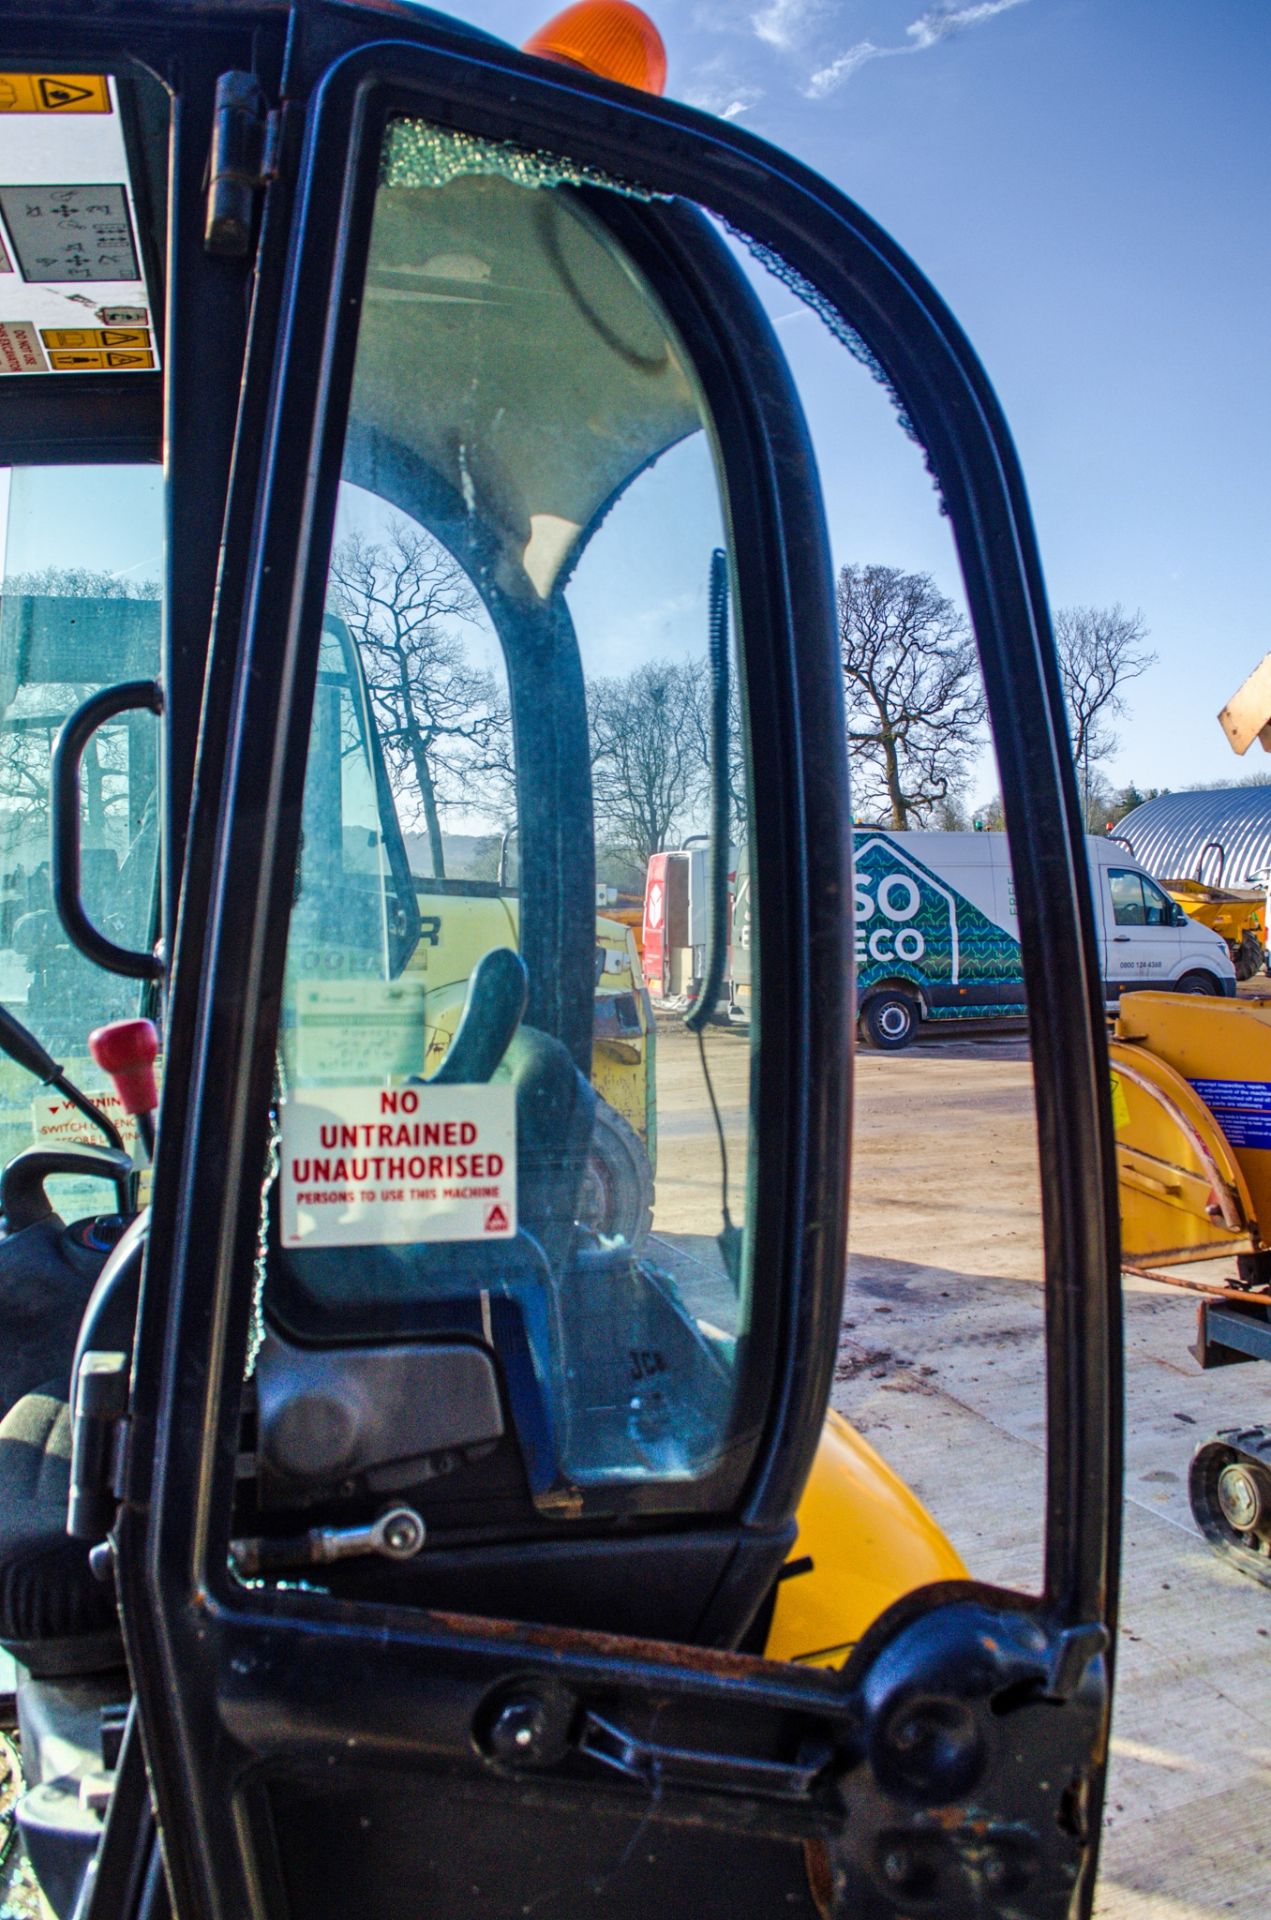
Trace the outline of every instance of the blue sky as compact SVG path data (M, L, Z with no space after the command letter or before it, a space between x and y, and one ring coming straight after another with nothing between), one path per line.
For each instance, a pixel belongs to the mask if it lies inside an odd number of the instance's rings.
M1135 686L1111 776L1170 787L1271 769L1259 750L1237 762L1215 724L1216 711L1271 645L1271 374L1268 370L1271 302L1271 2L1262 0L903 0L651 0L669 50L669 93L739 121L819 169L879 219L931 277L971 336L1002 399L1023 459L1053 605L1122 603L1143 613L1159 663ZM916 455L895 429L888 407L814 321L776 288L769 304L798 375L817 441L836 560L877 561L933 572L948 592L959 591L951 545ZM553 11L530 0L472 0L460 10L477 25L519 43ZM992 770L983 771L972 797L992 791Z
M1271 769L1259 749L1236 761L1215 723L1217 710L1271 645L1271 130L1271 0L820 0L650 0L668 45L671 92L789 149L850 193L910 251L961 319L1000 393L1023 459L1053 605L1120 603L1142 611L1159 664L1133 686L1111 778L1172 787ZM896 429L888 403L806 310L773 283L765 297L803 390L820 462L836 561L878 562L932 572L947 592L960 593L952 546L916 451ZM63 528L78 526L83 562L154 573L157 527L118 483L94 513L34 511L25 519L27 563L66 557ZM550 0L466 0L466 18L519 43L551 12ZM996 781L987 761L977 769L969 798L986 800ZM44 476L45 490L72 483L65 474ZM39 555L41 527L56 549Z

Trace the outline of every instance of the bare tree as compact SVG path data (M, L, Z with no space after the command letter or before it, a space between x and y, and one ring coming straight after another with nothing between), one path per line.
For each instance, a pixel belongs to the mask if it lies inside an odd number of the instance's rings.
M480 799L489 781L499 785L510 760L510 720L506 701L493 675L472 665L461 629L477 620L479 603L465 573L448 551L417 526L403 520L392 525L381 543L354 532L335 549L329 587L332 606L344 618L360 650L368 693L405 826L424 825L435 877L446 875L441 815L447 805Z
M156 580L134 580L112 573L81 568L52 567L31 572L6 576L3 582L3 597L10 598L38 596L120 600L158 601L162 595Z
M595 679L588 692L597 826L608 834L613 851L629 856L642 871L651 855L670 843L704 789L703 716L705 665L665 661L646 664L623 678Z
M736 671L730 674L728 693L726 762L723 773L727 794L730 837L736 846L747 844L749 815L747 770L741 694ZM700 790L703 795L710 791L712 772L711 678L709 664L702 662L684 667L687 682L688 712L697 756L701 763Z
M840 643L845 684L855 803L860 807L884 806L894 829L923 825L946 808L965 786L968 759L984 713L976 654L964 619L928 576L877 565L841 568L837 592Z
M1087 828L1097 823L1107 809L1098 770L1117 748L1117 739L1108 722L1126 713L1125 684L1143 674L1157 658L1143 646L1148 634L1141 613L1129 614L1118 604L1110 608L1074 607L1060 610L1056 615L1055 634L1061 678L1081 790L1083 814Z
M48 567L37 571L6 576L0 596L0 698L9 702L0 725L0 816L5 844L11 846L46 831L52 746L61 722L99 683L120 673L116 635L95 626L86 609L68 622L56 640L45 642L43 652L46 680L34 692L18 685L18 650L22 645L11 623L22 617L22 603L37 600L158 603L160 584L82 568ZM126 835L138 825L129 821L129 754L143 749L146 728L117 722L93 735L82 761L88 831L100 840L114 824ZM157 649L158 619L153 628Z

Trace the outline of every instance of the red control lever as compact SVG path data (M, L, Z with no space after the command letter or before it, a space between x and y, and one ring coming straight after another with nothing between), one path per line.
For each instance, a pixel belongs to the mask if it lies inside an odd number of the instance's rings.
M158 1091L153 1065L159 1051L159 1037L155 1025L147 1019L118 1020L95 1030L89 1036L89 1049L94 1062L112 1078L125 1111L134 1116L155 1111L158 1104Z
M154 1140L153 1114L158 1105L158 1090L153 1066L159 1051L159 1035L153 1023L145 1018L111 1022L90 1033L88 1044L93 1061L111 1077L125 1111L136 1117L141 1138L148 1154L153 1156Z

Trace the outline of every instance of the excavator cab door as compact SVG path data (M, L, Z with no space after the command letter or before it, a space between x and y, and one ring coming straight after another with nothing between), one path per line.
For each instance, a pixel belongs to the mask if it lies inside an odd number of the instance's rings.
M1039 567L1014 451L984 373L936 295L886 235L823 181L730 125L504 49L432 14L297 8L283 76L222 75L224 113L261 99L260 212L235 202L257 269L202 738L171 973L159 1150L113 1548L124 1633L174 1909L188 1916L720 1914L1063 1916L1090 1911L1110 1705L1118 1471L1116 1213L1100 992L1076 803ZM918 1589L875 1621L840 1668L764 1660L762 1628L825 1415L841 1310L851 1134L850 809L828 549L805 422L778 347L738 261L742 243L884 375L925 451L955 532L996 732L1027 976L1045 1185L1049 1447L1045 1591L1037 1597L957 1581ZM657 1116L664 1157L705 1141L709 1181L666 1178L647 1243L585 1229L581 1192L597 1120L597 860L615 857L600 827L649 727L699 755L698 816L715 874L695 994L665 1045L683 1048L684 1108ZM747 881L750 1042L727 1087L702 1026L717 999L735 870ZM638 711L613 690L634 662L649 674ZM516 888L496 884L493 860L513 839Z

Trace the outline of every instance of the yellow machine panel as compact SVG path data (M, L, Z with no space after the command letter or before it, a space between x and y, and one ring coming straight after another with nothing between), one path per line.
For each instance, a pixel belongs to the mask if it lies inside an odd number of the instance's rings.
M1111 1048L1124 1256L1133 1265L1160 1266L1261 1249L1271 1233L1271 1001L1210 999L1202 996L1141 992L1124 1000Z
M968 1578L966 1566L924 1506L865 1440L833 1410L827 1416L811 1474L798 1509L798 1534L785 1577L781 1581L765 1651L767 1658L827 1666L841 1666L858 1640L887 1607L908 1592L931 1583ZM812 1562L806 1571L796 1571L803 1560Z

